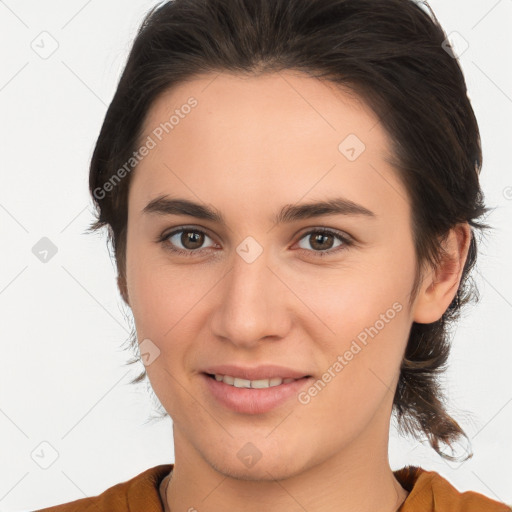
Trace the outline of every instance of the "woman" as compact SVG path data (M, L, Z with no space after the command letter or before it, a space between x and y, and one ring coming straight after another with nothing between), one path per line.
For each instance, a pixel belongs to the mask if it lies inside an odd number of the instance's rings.
M414 466L391 471L387 454L390 418L394 410L404 431L426 438L439 454L450 459L446 450L465 434L446 411L437 379L449 353L448 328L471 297L466 280L477 258L475 231L488 227L477 220L486 212L478 178L482 160L478 127L460 68L436 19L410 0L174 0L154 9L143 22L98 139L90 168L90 190L99 214L93 230L107 225L115 253L120 293L134 314L139 350L153 389L173 421L175 463L157 466L99 495L44 510L245 511L507 511L510 507L473 492L460 493L438 474Z

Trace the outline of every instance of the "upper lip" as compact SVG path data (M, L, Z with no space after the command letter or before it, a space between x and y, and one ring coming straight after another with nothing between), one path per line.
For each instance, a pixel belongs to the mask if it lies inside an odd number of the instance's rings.
M226 364L211 366L203 370L203 373L223 375L228 375L236 378L240 378L250 380L258 380L275 378L279 377L283 379L289 378L298 379L311 375L307 372L293 369L277 365L262 365L255 367L248 367Z

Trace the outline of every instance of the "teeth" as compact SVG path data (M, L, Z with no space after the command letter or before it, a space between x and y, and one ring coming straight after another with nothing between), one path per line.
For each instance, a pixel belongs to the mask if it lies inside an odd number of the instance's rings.
M255 380L249 380L240 378L236 378L228 375L221 375L215 374L215 379L218 381L222 381L226 384L231 385L235 387L242 388L255 388L260 389L277 386L283 384L289 383L294 381L297 379L289 378L283 379L278 377L269 379Z

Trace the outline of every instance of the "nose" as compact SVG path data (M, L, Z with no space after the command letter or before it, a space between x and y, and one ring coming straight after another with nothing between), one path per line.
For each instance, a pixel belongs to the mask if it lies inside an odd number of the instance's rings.
M290 328L291 322L290 306L289 301L292 294L280 278L278 267L269 263L267 254L264 250L254 261L250 262L246 260L238 254L234 255L233 264L219 284L215 298L216 306L211 318L211 324L212 334L217 337L226 340L239 347L250 348L257 346L262 339L277 340L285 337Z

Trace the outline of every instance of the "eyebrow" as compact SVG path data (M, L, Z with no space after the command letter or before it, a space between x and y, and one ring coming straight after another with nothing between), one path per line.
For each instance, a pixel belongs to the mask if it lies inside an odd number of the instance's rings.
M371 218L376 218L376 214L363 206L343 197L338 197L323 201L319 201L295 205L291 204L284 205L280 211L271 219L274 224L290 223L294 221L329 215L364 216ZM217 209L194 202L186 199L178 198L171 198L166 195L157 197L149 202L142 210L142 214L177 215L184 215L210 221L224 225L226 224L222 215Z

